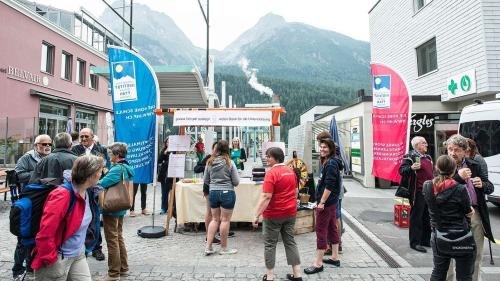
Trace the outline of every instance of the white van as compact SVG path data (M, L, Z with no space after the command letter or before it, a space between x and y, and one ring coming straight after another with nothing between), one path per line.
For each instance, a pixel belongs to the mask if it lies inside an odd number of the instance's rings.
M500 208L500 99L495 101L483 102L477 101L475 104L464 107L460 117L459 126L459 133L464 136L472 139L476 141L479 152L484 158L488 166L488 176L490 181L494 184L495 188L494 192L487 196L487 200Z

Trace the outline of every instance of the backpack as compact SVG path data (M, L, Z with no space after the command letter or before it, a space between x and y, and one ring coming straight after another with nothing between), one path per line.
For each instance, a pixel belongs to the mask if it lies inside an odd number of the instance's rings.
M37 179L36 181L25 186L19 197L19 199L13 203L10 212L10 232L20 238L21 244L28 246L34 245L36 236L39 230L44 206L48 196L52 191L58 187L58 179L54 178ZM70 205L65 215L65 216L72 211L76 201L76 196L70 185L60 185L70 192Z

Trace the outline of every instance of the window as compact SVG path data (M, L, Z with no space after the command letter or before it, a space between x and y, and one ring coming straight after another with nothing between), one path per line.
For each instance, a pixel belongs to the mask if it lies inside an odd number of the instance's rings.
M62 52L61 63L61 78L72 81L71 80L72 78L72 61L73 57L71 54L64 52Z
M96 134L96 120L97 112L84 109L80 108L76 108L75 121L75 131L79 131L84 128L91 128Z
M71 114L68 105L58 104L54 103L43 100L41 100L40 105L39 119L38 126L38 130L39 134L48 134L53 139L57 133L66 131L68 123L68 114Z
M54 46L49 44L45 42L42 43L41 58L41 71L51 74L54 74Z
M93 65L90 65L89 78L89 88L96 90L98 90L98 76L95 74L94 73L92 68L96 66Z
M434 38L420 46L416 48L417 56L418 72L418 76L421 76L432 71L437 69L437 58L436 43L436 39Z
M496 120L485 120L481 121L467 122L460 125L460 134L468 138L475 140L480 154L484 157L488 157L493 156L500 154L500 121Z
M414 2L414 8L415 12L417 12L424 7L433 0L413 0Z
M76 78L76 83L82 85L82 86L85 85L86 67L86 62L80 59L77 59Z

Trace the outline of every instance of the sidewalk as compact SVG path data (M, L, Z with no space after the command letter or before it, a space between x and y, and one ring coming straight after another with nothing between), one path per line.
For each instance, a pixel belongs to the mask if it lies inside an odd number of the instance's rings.
M203 252L205 234L202 232L181 234L173 233L173 219L170 226L170 236L158 239L144 239L137 236L137 228L151 224L151 216L139 216L134 218L125 217L124 228L124 237L127 245L131 275L121 280L261 280L265 271L263 255L263 243L261 229L252 232L249 228L235 229L236 237L230 238L229 245L239 250L237 254L230 256L221 256L217 255L205 257ZM381 257L352 230L346 225L346 231L342 238L344 251L341 257L342 264L340 268L325 266L325 272L311 276L305 276L304 280L424 280L418 275L391 268L385 263ZM10 280L16 239L8 230L9 201L0 201L0 236L2 240L0 247L0 280ZM315 233L308 233L296 236L297 243L300 251L303 268L311 264L315 254ZM285 274L291 271L287 265L282 242L277 247L276 280L284 280ZM106 275L107 261L99 262L90 257L88 260L93 277ZM148 188L148 208L152 211L152 202L153 190ZM165 216L156 216L156 224L163 224ZM103 249L107 257L106 245L104 241ZM157 205L160 198L159 192L157 192Z

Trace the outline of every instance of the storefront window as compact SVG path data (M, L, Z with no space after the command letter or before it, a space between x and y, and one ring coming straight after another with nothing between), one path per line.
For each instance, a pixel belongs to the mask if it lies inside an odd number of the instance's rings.
M67 105L52 103L45 101L41 101L40 105L40 109L38 127L39 134L46 134L54 138L56 134L62 132L66 132L67 122L68 124L69 108Z
M480 154L484 157L488 157L500 154L500 121L496 120L487 120L483 121L478 121L463 123L460 128L460 133L464 136L473 139L476 143Z
M76 111L75 126L75 131L79 131L84 128L89 128L93 130L95 135L96 133L97 135L96 128L96 119L97 114L95 111L91 111L79 108L78 107Z

